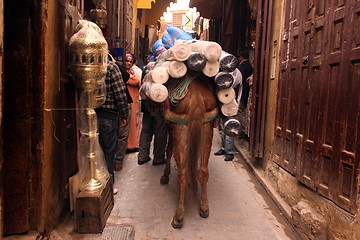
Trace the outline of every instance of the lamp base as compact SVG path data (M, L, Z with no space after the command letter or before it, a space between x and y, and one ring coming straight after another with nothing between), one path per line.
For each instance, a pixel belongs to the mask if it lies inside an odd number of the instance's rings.
M105 183L105 187L101 190L96 192L91 193L87 192L81 192L76 196L75 211L76 225L78 233L102 233L105 226L108 218L112 210L114 205L113 187L112 178L110 174Z
M104 186L98 179L92 178L89 181L81 185L80 190L82 192L92 193L100 191Z

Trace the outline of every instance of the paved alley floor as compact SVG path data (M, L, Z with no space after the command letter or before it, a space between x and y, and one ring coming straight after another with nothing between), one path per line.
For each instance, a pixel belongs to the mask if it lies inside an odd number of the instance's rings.
M247 166L239 154L235 154L235 160L228 162L224 162L224 156L214 156L214 152L219 149L221 138L219 133L215 130L209 164L208 196L210 211L210 215L206 219L199 216L199 204L188 187L185 203L185 214L183 227L179 229L172 228L171 223L174 214L177 201L177 188L175 163L172 159L172 164L169 185L160 185L160 179L163 173L164 165L158 166L152 166L152 161L140 166L137 163L137 153L128 154L125 159L123 169L115 174L115 187L120 191L114 197L114 207L102 234L79 234L74 231L74 215L70 216L70 220L63 228L53 232L49 240L62 240L66 239L83 240L132 240L134 235L134 240L301 240L299 236L286 219Z
M219 149L220 135L215 131L209 166L210 175L208 185L208 195L210 210L210 216L206 219L199 217L198 203L189 188L186 197L184 224L182 229L173 229L171 223L175 210L177 199L177 188L175 163L172 159L172 171L170 175L170 181L168 185L161 185L160 180L164 166L154 166L149 162L141 166L137 165L137 153L128 154L124 162L124 169L116 173L115 180L115 186L119 191L115 197L115 205L105 227L117 225L133 226L136 240L175 240L179 239L190 240L204 239L209 240L266 240L274 240L299 239L296 233L265 192L249 171L237 154L233 162L225 162L222 156L214 156L213 153Z

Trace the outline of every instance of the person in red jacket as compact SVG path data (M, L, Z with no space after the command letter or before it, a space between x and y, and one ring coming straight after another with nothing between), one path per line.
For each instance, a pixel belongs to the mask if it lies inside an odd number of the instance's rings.
M137 59L131 54L126 54L126 58L125 67L126 71L130 74L129 80L127 82L127 88L131 96L133 102L131 104L131 118L130 127L127 145L127 153L136 152L139 150L139 146L140 128L141 130L140 121L140 100L139 91L141 78L142 74L142 70L135 65Z

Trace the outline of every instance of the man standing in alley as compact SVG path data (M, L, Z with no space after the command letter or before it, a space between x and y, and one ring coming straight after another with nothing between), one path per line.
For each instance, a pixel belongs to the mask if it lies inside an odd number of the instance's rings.
M243 131L240 135L239 137L241 138L248 139L249 129L249 117L247 113L248 102L249 98L250 86L248 81L247 80L253 73L253 68L250 62L249 61L249 52L247 51L241 51L240 53L239 60L239 64L238 68L240 71L242 75L242 91L239 108L240 120L240 122L242 126Z
M236 151L234 147L234 138L233 136L229 136L225 134L224 128L225 122L230 119L229 118L223 115L220 119L219 130L220 128L221 134L221 149L213 154L217 156L221 155L225 155L224 161L232 161L234 158L234 154ZM236 96L235 100L238 106L242 95L242 83L243 81L241 72L237 69L234 69L236 70L230 73L233 77L234 81L232 87L235 90Z
M153 154L154 156L152 164L154 166L165 164L165 150L167 145L168 137L168 128L166 123L161 113L162 104L154 102L149 99L141 99L141 110L143 114L142 128L141 128L139 148L138 161L138 165L141 165L151 160L150 155L150 147L153 137ZM145 66L143 71L142 84L148 71ZM148 55L146 61L147 65L150 61L150 55Z
M133 102L130 94L127 88L125 88L128 103L129 111L128 116L126 122L120 122L120 124L118 128L117 145L117 151L115 157L115 171L119 171L123 168L123 163L126 152L128 137L130 128L131 116L131 103ZM113 61L118 66L121 73L124 84L126 87L128 81L130 77L130 74L128 73L123 65L118 63L115 59L117 54L115 50L113 48L110 52L109 57L109 61Z
M117 65L113 62L109 61L105 80L106 90L106 95L105 102L99 108L95 109L98 118L99 138L99 142L102 148L109 173L112 175L114 182L114 173L115 157L117 142L117 136L119 123L125 126L129 112L127 96L125 91L126 87L122 79L121 73ZM114 189L114 194L117 194L117 189Z

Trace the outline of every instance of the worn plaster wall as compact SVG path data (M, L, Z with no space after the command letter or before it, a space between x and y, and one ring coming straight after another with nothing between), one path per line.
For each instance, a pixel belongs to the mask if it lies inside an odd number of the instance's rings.
M132 26L131 41L131 51L129 52L134 53L135 47L135 29L136 29L138 25L137 12L137 0L133 0L133 22Z
M60 90L59 77L60 56L58 46L60 45L59 41L60 37L58 34L58 24L59 16L57 15L58 11L57 7L58 7L57 1L50 0L45 2L43 8L43 16L45 19L45 47L45 60L44 64L45 70L45 76L44 91L45 101L44 106L46 110L44 112L44 128L43 132L44 136L44 159L42 171L43 187L43 212L45 221L44 224L44 231L48 231L53 226L46 226L54 223L60 214L62 206L58 198L59 194L58 181L58 171L57 162L60 161L59 156L59 146L57 138L56 140L57 131L56 126L59 117L58 112L54 110L60 106L59 101L60 101L59 94Z
M77 166L76 153L77 144L76 115L75 107L76 97L76 86L68 76L67 69L66 53L68 48L68 41L73 33L76 21L72 23L74 26L68 25L70 17L65 14L74 14L74 9L69 9L55 0L43 1L43 7L42 17L44 24L44 45L40 47L44 48L44 109L43 113L44 117L44 127L43 131L44 141L44 153L42 167L42 215L43 227L42 231L46 234L53 230L59 223L60 217L68 211L68 178L76 173Z
M139 21L139 15L136 19L136 29L137 27L140 31L141 35L141 37L144 37L145 29L145 11L141 10L142 14L141 12L141 18Z
M152 8L150 9L144 10L146 16L145 20L145 24L148 25L152 25L156 26L157 20L161 19L160 18L169 6L171 1L167 0L163 0L161 1L156 1L156 3L152 3Z
M279 72L280 51L281 37L283 6L283 0L274 0L273 3L272 24L270 46L269 72L270 72L268 81L267 102L266 114L265 131L265 139L264 144L265 148L264 155L265 155L264 160L271 159L272 149L272 143L274 139L275 120L276 110L276 106L277 92ZM265 162L264 167L269 163Z

